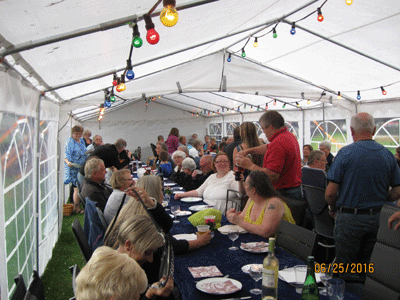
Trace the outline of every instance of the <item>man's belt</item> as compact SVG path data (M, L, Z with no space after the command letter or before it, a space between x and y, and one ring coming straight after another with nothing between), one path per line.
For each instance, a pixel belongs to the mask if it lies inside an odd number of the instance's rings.
M358 215L372 215L379 214L382 208L381 206L377 207L365 208L357 208L343 207L343 206L338 209L339 212L344 213Z

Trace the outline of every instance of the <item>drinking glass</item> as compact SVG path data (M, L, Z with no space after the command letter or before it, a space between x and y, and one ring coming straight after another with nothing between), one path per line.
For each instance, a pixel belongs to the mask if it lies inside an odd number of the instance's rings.
M298 265L294 267L295 275L296 283L295 281L296 292L300 294L302 293L302 288L304 284L307 272L307 265Z
M174 215L175 219L173 222L174 223L178 223L181 221L177 220L177 215L178 215L180 211L180 207L179 205L175 205L171 207L171 211Z
M234 246L234 242L239 236L239 234L237 230L231 230L229 231L228 232L228 236L229 238L232 242L232 247L229 248L229 250L238 250L238 247Z
M166 206L164 207L168 207L170 202L170 196L169 194L165 194L163 198L163 204Z
M253 264L250 266L249 273L251 276L255 281L255 288L250 290L250 293L256 295L262 294L261 293L261 288L260 290L257 286L257 282L262 278L262 274L263 266L262 264Z
M326 284L327 286L327 291L330 298L330 300L343 300L344 298L345 285L345 281L343 279L337 278L332 278L328 280Z
M327 284L328 280L332 278L333 276L333 274L332 265L329 265L325 268L325 272L323 272L320 278L325 287L325 288L320 291L320 295L326 296L328 295L327 290Z

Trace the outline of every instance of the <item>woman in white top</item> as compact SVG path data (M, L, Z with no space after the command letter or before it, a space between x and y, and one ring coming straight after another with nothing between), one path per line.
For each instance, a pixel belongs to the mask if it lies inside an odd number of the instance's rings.
M212 205L224 214L225 214L226 200L227 190L231 189L239 191L239 187L238 183L235 179L234 172L230 168L230 163L227 154L223 152L219 152L214 158L212 165L213 170L217 172L209 176L205 182L196 190L189 191L185 193L175 194L175 199L178 199L186 197L202 197L207 204ZM240 204L240 200L236 193L232 192L229 195L229 199L234 201ZM228 205L228 210L232 205L231 201Z

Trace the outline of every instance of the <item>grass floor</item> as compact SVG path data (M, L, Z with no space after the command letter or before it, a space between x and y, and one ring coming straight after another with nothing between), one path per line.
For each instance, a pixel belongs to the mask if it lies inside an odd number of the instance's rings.
M74 220L78 218L83 227L84 214L76 214L78 215L64 216L63 219L61 234L53 250L52 257L47 266L44 273L41 278L45 287L45 293L46 299L53 300L65 300L73 297L72 284L72 279L69 267L76 264L82 269L85 263L77 243L74 237L71 227Z

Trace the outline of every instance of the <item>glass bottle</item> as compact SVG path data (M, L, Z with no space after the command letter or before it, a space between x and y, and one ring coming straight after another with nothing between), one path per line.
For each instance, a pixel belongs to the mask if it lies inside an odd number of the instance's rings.
M279 262L274 253L275 249L275 238L270 236L269 241L269 253L265 258L263 262L263 266L262 289L262 297L261 295L262 300L274 300L278 299L278 282Z
M310 255L307 259L307 272L304 284L302 290L301 299L304 300L320 300L318 287L315 276L315 272L314 257Z

